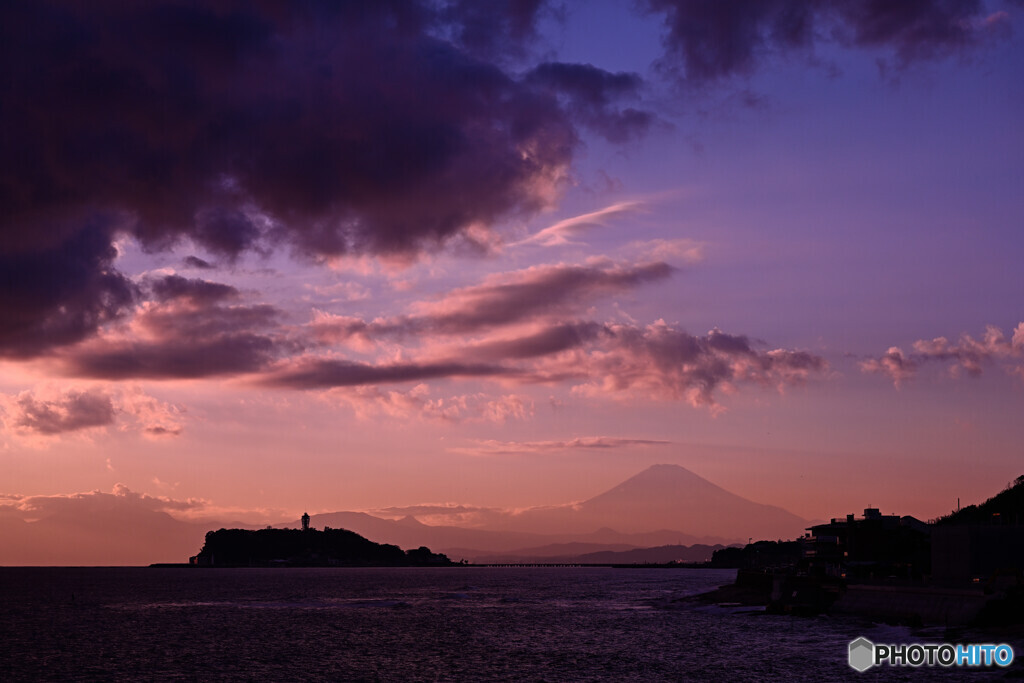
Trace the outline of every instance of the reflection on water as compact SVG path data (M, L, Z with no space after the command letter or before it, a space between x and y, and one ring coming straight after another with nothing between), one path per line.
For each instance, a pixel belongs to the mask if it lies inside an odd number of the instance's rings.
M864 679L846 666L846 644L861 634L877 642L943 640L942 629L912 634L905 629L827 618L796 618L747 613L743 608L697 607L677 600L732 580L732 571L584 568L234 569L212 570L122 568L0 568L0 680L183 680L204 679L384 681L483 680L821 680ZM905 680L960 679L964 671L892 669L867 672L874 679Z

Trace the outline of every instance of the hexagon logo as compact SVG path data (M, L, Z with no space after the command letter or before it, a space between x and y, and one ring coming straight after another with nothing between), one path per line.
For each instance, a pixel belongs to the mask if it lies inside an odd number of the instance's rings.
M862 636L849 643L849 656L848 661L848 665L859 672L863 672L873 666L874 654L874 644Z

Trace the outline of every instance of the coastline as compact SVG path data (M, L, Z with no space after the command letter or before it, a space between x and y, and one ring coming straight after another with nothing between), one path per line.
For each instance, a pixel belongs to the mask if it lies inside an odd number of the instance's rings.
M982 628L1024 633L1024 595L1019 590L987 591L980 587L949 587L918 584L901 585L861 583L838 584L798 576L766 574L740 569L734 582L686 599L705 605L762 606L769 613L811 616L822 614L853 616L891 624L901 624L915 627L930 626Z

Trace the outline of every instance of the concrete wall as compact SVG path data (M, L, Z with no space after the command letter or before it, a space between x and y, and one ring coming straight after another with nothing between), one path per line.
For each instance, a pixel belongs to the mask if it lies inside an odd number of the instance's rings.
M966 584L977 578L984 585L997 570L1024 570L1024 525L995 525L963 525L935 526L931 533L932 574L934 581L950 583L956 582Z
M847 614L907 623L919 623L939 625L965 625L974 620L991 597L984 594L980 588L972 590L938 589L934 588L861 585L849 585L830 611L836 614Z

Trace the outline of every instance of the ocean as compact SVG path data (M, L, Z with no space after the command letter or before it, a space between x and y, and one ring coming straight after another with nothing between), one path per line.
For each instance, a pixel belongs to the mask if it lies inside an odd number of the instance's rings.
M1014 644L1020 659L1008 669L970 671L962 669L877 667L859 675L847 665L848 642L862 635L875 642L944 642L945 629L912 630L852 619L768 615L734 607L703 606L681 599L732 581L733 570L574 568L447 568L172 569L152 568L0 568L0 681L221 681L685 681L994 680L1023 676L1024 645ZM986 634L963 632L958 642L985 642Z

